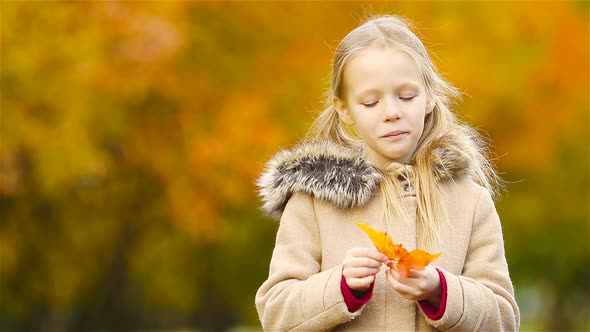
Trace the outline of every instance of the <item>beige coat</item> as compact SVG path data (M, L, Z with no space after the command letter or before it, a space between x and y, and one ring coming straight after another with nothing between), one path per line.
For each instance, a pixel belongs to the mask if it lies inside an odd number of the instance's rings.
M446 174L436 174L441 180L440 188L450 223L441 226L439 251L443 254L432 264L443 272L447 283L447 303L445 313L441 319L434 321L427 318L416 303L402 297L388 285L383 270L377 276L371 301L353 314L348 311L340 289L342 274L342 261L347 250L353 247L373 247L371 240L355 223L361 221L379 230L388 230L383 217L381 197L377 188L384 175L398 177L400 172L408 175L408 168L395 163L382 172L375 170L355 152L332 146L307 145L276 155L259 181L266 212L281 219L270 266L269 277L256 293L256 305L264 329L268 331L308 331L331 330L382 331L430 331L443 330L466 331L516 331L519 326L519 310L516 304L504 252L501 224L489 191L470 180L466 167L446 168ZM402 243L408 250L416 247L416 227L395 220L390 227L394 243ZM415 220L416 202L415 192L411 185L412 177L408 176L403 197L411 217Z

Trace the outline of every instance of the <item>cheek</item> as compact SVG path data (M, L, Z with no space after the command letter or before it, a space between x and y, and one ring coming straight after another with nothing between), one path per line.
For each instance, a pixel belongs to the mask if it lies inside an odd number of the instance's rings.
M358 119L356 119L353 128L354 126L355 131L362 136L365 136L366 132L369 131L369 128L367 128L367 125L361 121L358 121Z
M375 130L377 127L379 123L378 119L377 119L371 114L366 113L362 116L356 116L355 119L355 127L358 133L367 133Z
M428 107L427 102L425 99L421 99L419 104L418 104L416 109L418 116L419 122L424 123L427 115L429 114L427 107Z
M414 124L424 123L427 115L425 105L422 103L418 103L420 104L412 105L412 107L408 112L409 117Z
M414 112L415 117L414 115L411 120L412 122L412 126L416 131L420 133L420 135L422 134L426 123L427 113L426 115L425 109L421 108L423 109L418 110L417 109L415 114Z

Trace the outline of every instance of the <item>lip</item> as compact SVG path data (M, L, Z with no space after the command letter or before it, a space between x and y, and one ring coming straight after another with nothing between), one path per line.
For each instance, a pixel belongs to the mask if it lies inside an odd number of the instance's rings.
M408 132L406 131L398 130L394 130L396 131L392 131L386 134L381 136L381 138L396 138L401 137L404 135L408 134Z

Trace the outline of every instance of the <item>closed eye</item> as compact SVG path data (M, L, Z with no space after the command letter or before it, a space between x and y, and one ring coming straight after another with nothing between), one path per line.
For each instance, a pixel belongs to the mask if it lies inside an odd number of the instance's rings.
M403 101L408 102L414 99L417 96L413 96L411 97L399 97L399 99Z
M377 105L378 102L372 102L374 103L365 104L363 103L364 106L368 108L372 108Z

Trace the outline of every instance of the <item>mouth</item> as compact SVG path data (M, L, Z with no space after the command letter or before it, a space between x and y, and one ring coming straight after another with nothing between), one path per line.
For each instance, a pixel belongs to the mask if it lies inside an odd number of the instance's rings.
M395 130L397 131L392 131L386 134L381 136L381 138L391 138L400 137L408 133L407 131Z

